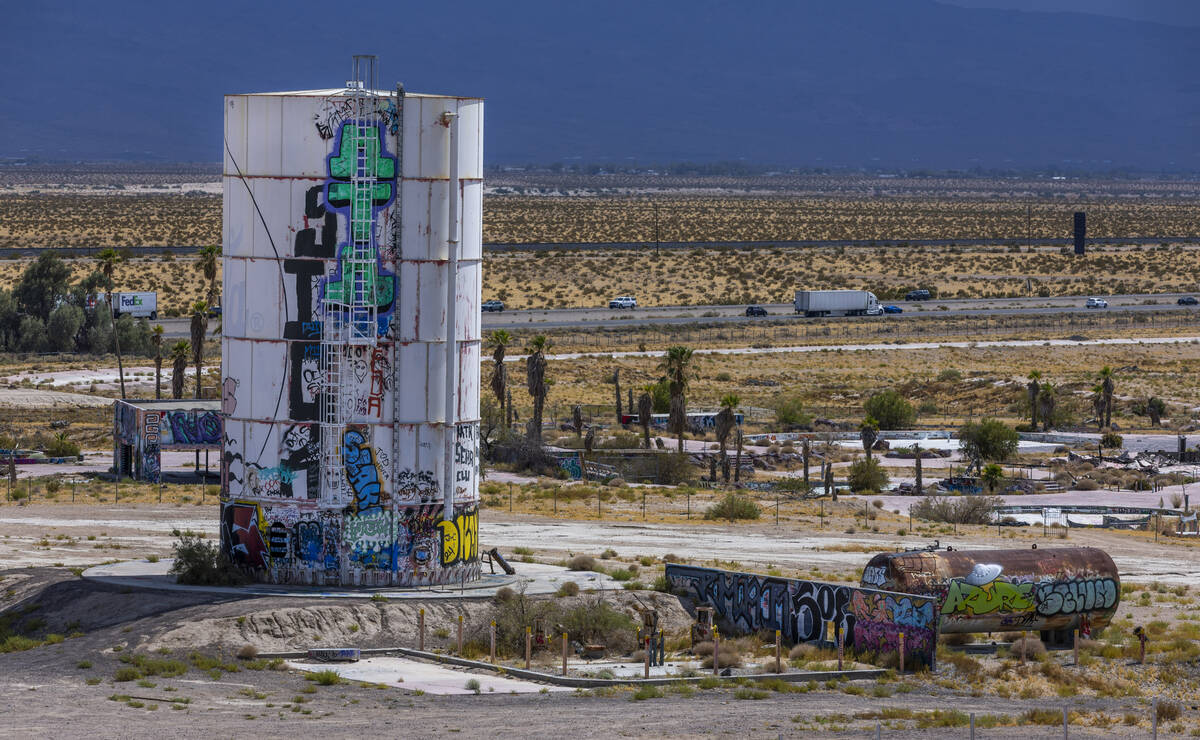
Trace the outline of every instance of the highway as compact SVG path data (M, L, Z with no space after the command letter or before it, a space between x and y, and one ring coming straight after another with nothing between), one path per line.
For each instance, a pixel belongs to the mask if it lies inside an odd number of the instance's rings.
M759 304L769 312L767 317L745 317L745 305L716 305L649 307L630 310L610 309L605 307L538 310L515 310L482 314L482 325L485 333L495 329L524 329L534 326L545 329L582 328L616 328L661 325L710 324L788 320L800 322L831 319L806 319L797 315L791 303ZM1105 296L1111 306L1107 309L1085 309L1086 296L1039 298L1004 298L882 302L901 307L904 313L870 317L850 317L832 320L857 321L900 321L933 316L949 317L1053 314L1077 312L1104 312L1183 311L1195 313L1200 321L1200 306L1181 306L1175 301L1186 293ZM190 318L159 319L167 339L190 339ZM218 319L210 319L210 327L217 323Z
M767 317L745 317L745 305L676 306L639 308L631 310L609 309L605 307L509 311L482 314L484 332L496 329L522 329L535 325L542 329L565 328L631 327L651 325L678 325L696 323L718 323L757 322L786 319L802 322L829 319L806 319L796 314L791 303L761 304L767 311ZM1180 306L1175 301L1184 294L1143 294L1135 295L1105 296L1111 306L1107 309L1085 309L1086 296L1039 298L1004 298L882 302L900 307L904 313L870 317L847 317L844 321L898 321L935 315L947 317L1069 313L1090 311L1131 312L1162 310L1200 312L1200 306Z

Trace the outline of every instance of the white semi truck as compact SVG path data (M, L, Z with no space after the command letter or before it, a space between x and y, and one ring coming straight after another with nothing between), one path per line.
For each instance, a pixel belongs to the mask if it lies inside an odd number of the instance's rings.
M880 315L883 311L875 295L869 291L857 290L796 290L794 304L796 313L809 317L839 316Z

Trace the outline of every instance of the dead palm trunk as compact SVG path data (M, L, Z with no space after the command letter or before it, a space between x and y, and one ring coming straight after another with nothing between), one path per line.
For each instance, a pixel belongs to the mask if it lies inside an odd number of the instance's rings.
M802 441L803 476L806 493L810 488L810 480L809 471L811 448L811 444L809 439L805 438Z
M652 399L648 393L644 393L639 397L638 404L639 422L642 427L645 448L650 450L650 432L649 432L652 415Z
M743 445L743 437L740 425L736 428L736 458L734 474L734 482L740 482L741 461Z
M923 491L922 470L922 460L921 451L919 447L914 446L916 452L915 463L915 487L917 495L922 495Z
M120 387L122 400L126 398L123 369L123 360L120 347L119 336L115 315L113 311L112 296L112 291L109 289L108 298L109 314L112 326L114 347L118 362Z
M1036 431L1038 424L1038 397L1040 390L1040 384L1036 379L1030 381L1027 387L1027 392L1030 404L1031 422L1031 428Z
M623 412L622 405L621 390L619 378L619 368L613 370L613 378L616 408L615 414L616 418L616 422L619 427L622 423Z

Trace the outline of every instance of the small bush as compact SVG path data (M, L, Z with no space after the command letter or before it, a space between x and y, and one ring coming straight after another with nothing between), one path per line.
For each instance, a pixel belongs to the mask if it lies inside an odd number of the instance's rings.
M729 647L723 644L719 652L719 668L734 667L739 667L742 663L742 657L731 644ZM712 655L708 655L701 662L701 667L711 669L713 666L713 659Z
M706 520L728 519L732 520L743 519L759 519L761 511L758 505L747 497L737 494L729 493L720 501L710 506L703 515Z
M1159 701L1156 706L1156 713L1160 722L1167 721L1172 721L1178 719L1181 714L1181 708L1179 704L1167 701Z
M314 672L310 672L305 675L305 679L322 686L329 686L341 684L345 681L338 673L332 670L328 669Z
M258 655L258 649L253 645L249 644L245 644L238 650L237 655L238 658L244 660L254 660Z
M865 491L881 491L889 484L889 476L877 459L873 458L862 458L851 464L848 476L848 481L852 490L856 492Z
M576 571L596 571L598 566L595 558L589 555L580 554L569 559L567 563L569 570Z
M246 574L232 564L217 543L204 539L200 535L190 532L180 532L176 529L177 541L174 546L174 561L169 572L175 575L178 583L190 585L212 585L225 586L242 585L249 582Z
M631 696L631 700L638 701L655 698L661 698L665 695L659 687L652 685L643 685Z
M114 676L114 681L119 682L125 682L137 680L143 677L141 671L134 667L130 666L123 666L125 667L118 668Z
M557 596L562 597L569 597L576 596L579 592L579 584L573 581L567 581L562 583L556 593Z
M1002 504L1002 499L997 497L979 496L945 497L929 496L922 498L911 507L910 511L914 517L929 521L964 524L989 524L992 520L992 512L995 507Z
M1046 649L1040 638L1029 636L1014 640L1011 647L1011 654L1014 656L1020 656L1023 650L1026 658L1035 659L1046 655Z
M478 679L472 678L466 681L465 686L466 690L473 691L476 695L480 694L481 689L481 685Z

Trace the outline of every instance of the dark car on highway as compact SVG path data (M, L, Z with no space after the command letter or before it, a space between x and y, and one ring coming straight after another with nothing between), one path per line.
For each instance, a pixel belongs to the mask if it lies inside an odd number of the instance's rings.
M751 305L746 307L745 314L747 316L767 316L768 314L765 308L757 305Z
M481 306L481 311L486 312L504 312L504 305L502 301L496 300L487 300Z
M888 314L899 314L903 312L903 310L901 307L894 305L884 305L882 308L883 313Z
M930 300L932 296L929 290L925 289L919 289L915 290L912 290L907 293L905 297L905 301L913 301Z
M1196 297L1192 296L1183 296L1178 299L1177 304L1180 305L1197 305L1200 301L1198 301Z

